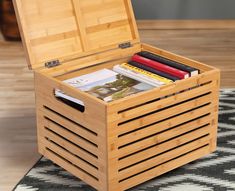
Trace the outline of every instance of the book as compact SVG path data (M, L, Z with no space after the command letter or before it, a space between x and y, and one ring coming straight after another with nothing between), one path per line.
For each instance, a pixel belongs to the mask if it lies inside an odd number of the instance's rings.
M81 88L86 86L87 85L94 83L98 81L101 81L114 76L117 73L115 73L111 70L105 69L103 69L101 70L87 74L81 76L66 80L62 81L76 88Z
M156 61L167 65L178 69L189 73L191 77L192 76L195 76L199 74L200 72L199 70L190 66L185 65L181 63L168 59L163 57L146 51L141 51L143 52L136 53L140 56Z
M103 69L98 71L88 74L70 79L64 81L64 83L66 83L78 89L96 97L106 102L110 102L136 93L149 90L153 88L154 88L154 86L144 83L120 74L111 70L107 69ZM66 99L79 104L84 105L82 101L65 94L65 93L59 90L56 90L55 93L56 96L59 97Z
M64 102L66 101L64 100L67 100L77 104L77 105L84 106L86 106L83 104L85 103L80 100L70 96L61 91L62 90L56 89L55 92L55 96Z
M129 61L128 64L129 64L136 67L152 73L155 74L156 74L170 80L175 81L180 80L180 78L173 76L164 72L159 71L147 66L137 62L133 61Z
M153 79L147 76L145 76L142 74L129 69L125 67L122 66L124 65L117 65L113 67L113 70L116 72L126 76L134 79L151 85L156 87L160 87L160 86L164 85L164 83Z
M164 72L177 77L181 79L184 79L189 78L189 73L180 70L163 64L153 60L140 56L136 54L132 57L132 60L140 63L153 68L160 71Z
M150 78L153 80L161 82L164 84L168 84L174 82L171 80L161 76L148 71L137 67L129 64L130 63L124 63L120 65L123 67L129 69L141 74Z

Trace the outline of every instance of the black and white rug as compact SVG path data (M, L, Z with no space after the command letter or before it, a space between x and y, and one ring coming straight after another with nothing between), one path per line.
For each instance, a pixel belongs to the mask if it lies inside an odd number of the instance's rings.
M133 191L235 191L235 89L233 90L225 89L227 90L221 90L220 103L219 122L218 143L218 147L216 152L207 156L204 158L184 166L141 185L130 190ZM93 191L95 190L65 171L44 158L42 158L27 174L19 183L14 190L17 191Z

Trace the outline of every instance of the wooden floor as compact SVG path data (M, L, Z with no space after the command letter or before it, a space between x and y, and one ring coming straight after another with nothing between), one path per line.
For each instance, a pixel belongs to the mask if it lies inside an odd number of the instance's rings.
M0 36L0 125L0 167L1 171L0 176L0 190L6 191L11 190L19 180L31 167L39 157L36 150L35 114L34 109L33 74L26 68L26 63L22 49L21 43L17 42L5 42ZM203 30L194 30L140 30L142 42L148 43L175 53L183 55L220 68L222 72L222 81L221 83L223 88L231 88L235 87L235 29Z

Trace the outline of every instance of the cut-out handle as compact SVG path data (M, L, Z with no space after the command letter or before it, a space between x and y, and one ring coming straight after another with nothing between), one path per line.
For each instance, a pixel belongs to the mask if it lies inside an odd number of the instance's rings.
M80 100L70 96L61 91L57 89L54 90L54 95L56 99L62 102L67 105L68 105L73 108L77 110L78 110L83 113L84 111L85 113L85 106L84 102Z

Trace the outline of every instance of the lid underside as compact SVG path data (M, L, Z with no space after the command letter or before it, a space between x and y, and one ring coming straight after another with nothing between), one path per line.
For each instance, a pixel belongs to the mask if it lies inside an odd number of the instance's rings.
M83 56L83 55L111 49L113 46L117 47L120 43L136 41L139 41L139 37L130 0L15 0L15 5L22 36L26 50L27 50L29 66L34 69L44 67L44 63L53 60L65 60L73 56Z

